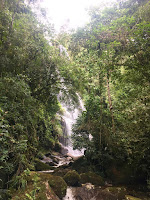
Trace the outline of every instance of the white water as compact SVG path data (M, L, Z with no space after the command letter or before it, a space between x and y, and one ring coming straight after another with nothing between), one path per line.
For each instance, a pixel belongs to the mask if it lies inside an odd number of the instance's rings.
M66 196L62 199L65 200L76 200L74 197L73 192L71 187L68 187L67 189Z
M74 108L75 109L70 109L70 107L64 102L60 100L62 107L64 111L63 115L60 117L62 117L64 126L65 126L64 131L64 137L67 137L68 139L62 142L62 145L66 147L64 148L68 150L67 156L68 155L72 157L76 157L84 155L83 154L83 150L81 151L77 150L73 150L73 147L71 139L72 131L72 125L75 124L76 120L80 114L81 114L83 110L85 110L83 102L80 96L77 94L79 102L79 106Z
M66 90L67 92L67 87L65 86L63 77L61 77L58 70L59 77L60 76L60 80L62 89L59 94L58 99L60 102L62 106L63 111L64 109L63 115L61 115L62 120L63 132L63 136L60 141L63 147L68 151L67 155L73 157L78 157L84 154L83 151L75 150L73 150L73 147L71 139L72 131L72 125L75 124L76 121L79 115L85 110L83 102L81 98L77 92L76 94L78 98L79 104L79 105L73 108L72 108L63 100L62 99L63 94L63 90ZM59 48L60 56L65 56L66 58L66 59L70 60L69 54L68 53L66 49L63 45L59 45ZM71 99L68 99L68 102L71 102Z

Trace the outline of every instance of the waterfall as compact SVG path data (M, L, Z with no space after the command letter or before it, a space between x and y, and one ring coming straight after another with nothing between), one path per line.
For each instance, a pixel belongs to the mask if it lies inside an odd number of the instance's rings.
M60 99L59 100L62 106L62 107L64 111L62 116L61 114L61 122L63 129L63 137L60 138L60 143L66 148L68 152L67 154L73 157L79 156L83 155L83 151L75 150L73 150L73 147L71 139L72 131L72 126L76 121L76 120L80 114L81 114L83 110L85 110L83 102L79 94L75 94L78 96L79 105L74 108L70 109L70 106L66 105L68 104L66 103Z
M83 151L75 150L73 150L73 145L71 140L72 130L72 125L75 124L76 120L81 113L85 110L83 102L81 98L77 92L76 94L78 98L78 102L79 102L78 106L74 106L74 108L72 108L63 100L62 96L64 95L62 91L68 91L68 88L65 86L63 77L61 77L59 72L58 70L58 74L60 78L61 87L62 89L59 94L58 99L61 104L63 111L64 111L62 115L61 116L61 123L63 131L63 135L59 140L62 145L67 152L67 154L73 157L79 156L83 155ZM62 45L59 45L59 48L60 56L62 56L66 57L66 59L70 60L70 58L66 48ZM69 101L71 105L71 97L70 99L68 94L67 93L68 99L68 103Z

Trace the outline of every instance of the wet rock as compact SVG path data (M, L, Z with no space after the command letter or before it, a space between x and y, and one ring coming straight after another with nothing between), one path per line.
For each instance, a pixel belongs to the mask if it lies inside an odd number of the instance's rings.
M54 161L57 165L59 163L60 159L56 157L54 157L53 159L53 163Z
M62 146L61 150L61 154L66 155L67 155L68 151L68 149Z
M74 169L73 171L69 171L65 174L64 179L69 186L78 186L80 181L80 176Z
M67 193L64 199L63 197L63 200L69 200L67 199L76 200L117 200L116 196L113 194L112 194L108 191L102 190L104 189L95 189L87 187L87 184L82 187L70 187L67 189Z
M66 159L68 161L72 161L72 157L67 156Z
M103 186L104 184L104 182L102 177L92 172L86 172L88 173L84 173L80 174L81 179L81 183L83 184L88 183L94 184L92 185Z
M49 157L44 156L42 160L43 163L50 163L54 161Z

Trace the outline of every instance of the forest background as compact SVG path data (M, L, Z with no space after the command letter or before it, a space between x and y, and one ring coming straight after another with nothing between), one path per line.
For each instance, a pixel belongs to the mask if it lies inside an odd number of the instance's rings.
M129 171L132 178L130 181L145 181L150 188L150 125L149 121L150 117L150 26L150 1L146 0L138 0L120 1L112 7L102 10L98 7L90 10L91 22L83 27L78 29L74 32L66 32L63 30L56 35L52 25L48 23L44 25L40 22L36 15L26 3L22 0L0 0L0 115L0 182L2 189L16 183L22 172L27 169L34 170L35 158L47 149L55 149L58 145L59 135L62 135L62 129L58 113L62 112L61 105L57 98L60 91L64 92L64 100L72 97L72 103L78 103L77 92L81 95L84 101L86 109L78 119L73 128L74 136L73 134L74 146L77 148L86 148L85 156L92 169L110 175L108 166L119 168L124 165L124 174L129 180ZM69 60L64 53L60 56L59 45L63 45L67 50L70 56ZM45 12L41 9L41 15L45 16ZM63 77L63 85L61 77Z

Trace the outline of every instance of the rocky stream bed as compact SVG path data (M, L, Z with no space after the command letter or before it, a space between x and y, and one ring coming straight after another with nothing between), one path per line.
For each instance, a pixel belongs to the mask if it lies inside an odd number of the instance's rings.
M150 200L150 193L136 190L130 186L114 185L112 182L96 173L89 171L85 168L81 167L84 156L79 158L73 158L68 155L56 152L51 153L47 153L41 160L36 158L36 163L35 167L36 171L32 171L24 175L26 182L26 187L16 191L11 191L12 195L12 200L29 200L27 199L36 200Z

